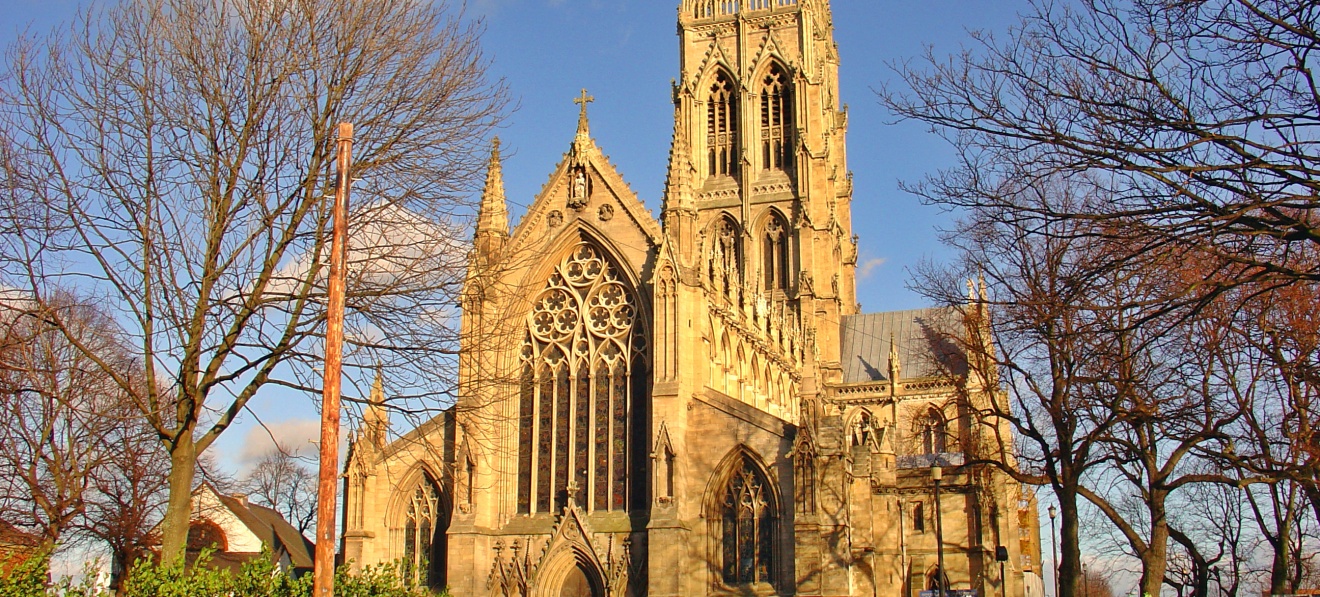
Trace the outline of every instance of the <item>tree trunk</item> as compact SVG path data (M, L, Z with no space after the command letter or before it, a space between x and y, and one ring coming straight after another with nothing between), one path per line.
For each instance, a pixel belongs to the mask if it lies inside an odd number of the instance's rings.
M197 459L196 447L190 428L180 432L179 439L169 447L171 459L171 467L169 477L169 494L166 510L161 524L162 550L162 562L167 565L176 563L185 555L189 522L191 518L191 495Z
M1080 563L1079 528L1079 516L1076 493L1064 491L1058 496L1060 511L1060 560L1057 571L1058 577L1059 597L1077 597L1081 595L1080 584L1082 577Z
M1162 512L1152 512L1158 519L1152 524L1150 541L1146 550L1141 554L1142 574L1139 584L1140 593L1143 597L1147 596L1156 597L1160 596L1167 567L1167 557L1169 534L1166 522Z

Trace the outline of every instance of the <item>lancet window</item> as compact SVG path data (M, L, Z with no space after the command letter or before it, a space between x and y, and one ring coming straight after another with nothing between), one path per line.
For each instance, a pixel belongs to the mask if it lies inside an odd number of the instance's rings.
M725 73L719 72L713 81L707 101L707 138L708 170L709 176L726 175L732 176L737 175L739 162L737 130L738 116L737 88Z
M775 212L767 222L763 236L763 251L765 274L765 287L769 290L787 291L789 274L789 241L788 226L784 218Z
M437 485L428 477L424 477L409 497L404 516L401 570L404 580L414 587L445 587L445 581L447 548L443 542L447 525L447 513L443 512L440 491Z
M770 484L759 468L745 456L730 477L721 503L722 541L722 569L724 582L731 585L760 583L774 584L774 546L776 507Z
M723 580L728 584L753 584L760 581L774 584L775 536L775 505L769 481L756 465L745 456L730 476L721 507Z
M761 120L762 170L789 170L791 166L791 152L792 116L793 108L788 76L778 64L773 64L762 81L762 88L760 96Z
M628 476L630 439L642 413L635 408L645 391L645 338L639 321L639 301L615 265L594 246L583 242L555 268L544 290L535 298L521 355L520 436L518 507L522 513L554 512L572 490L573 497L590 510L625 510L629 497Z
M932 408L918 421L917 428L922 454L931 455L947 452L947 424L943 416L938 410Z

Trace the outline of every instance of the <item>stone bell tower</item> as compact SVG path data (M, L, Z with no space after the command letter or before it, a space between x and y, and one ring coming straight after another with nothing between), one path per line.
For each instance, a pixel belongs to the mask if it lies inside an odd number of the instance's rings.
M806 328L812 329L821 352L815 357L831 379L837 374L838 320L857 311L855 288L856 243L851 227L852 180L846 162L847 110L838 103L838 59L829 4L826 0L683 0L679 12L680 78L674 83L675 135L664 207L664 221L683 265L693 268L706 261L704 275L725 286L793 304Z

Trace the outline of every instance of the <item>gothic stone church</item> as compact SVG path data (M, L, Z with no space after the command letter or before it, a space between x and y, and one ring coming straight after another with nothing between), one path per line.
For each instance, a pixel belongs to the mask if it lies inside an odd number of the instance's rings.
M674 133L660 220L649 212L590 137L585 94L575 139L520 223L510 232L498 148L492 153L463 300L459 395L455 407L400 438L388 442L385 411L373 406L352 444L346 469L343 556L358 566L398 560L410 581L467 596L915 595L940 584L985 595L1022 595L1040 560L1033 502L1001 472L963 465L966 448L996 434L972 419L975 399L992 399L960 365L958 352L932 348L932 331L959 325L959 309L861 314L854 294L857 245L851 223L852 176L846 165L847 112L840 105L831 10L827 0L682 0L679 15L681 77L674 87ZM944 465L938 504L933 481L935 463ZM942 535L944 569L935 542Z

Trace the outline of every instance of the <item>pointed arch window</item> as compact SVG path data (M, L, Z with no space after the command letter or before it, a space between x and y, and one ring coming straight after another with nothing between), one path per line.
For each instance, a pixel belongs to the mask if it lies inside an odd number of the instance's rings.
M434 588L441 588L446 585L447 555L446 535L448 520L439 488L433 480L425 476L413 491L405 507L403 528L401 572L405 581L411 586Z
M765 276L765 287L769 290L787 291L790 267L788 225L784 218L778 213L773 213L767 222L763 236L763 245Z
M792 124L793 105L788 75L779 64L773 64L762 81L762 89L760 95L761 121L762 169L786 171L791 170Z
M947 452L947 423L942 414L936 408L931 408L918 422L918 433L922 455L935 455Z
M737 149L738 145L738 111L737 88L725 73L721 72L716 75L711 87L707 100L707 135L708 175L713 176L736 176L738 172L739 158Z
M723 579L726 584L737 585L761 583L775 584L774 550L776 513L777 509L769 481L757 466L744 456L730 477L720 504L722 529L721 555Z
M645 336L639 321L639 301L614 264L596 247L583 241L555 268L545 288L534 301L521 354L518 507L520 513L554 512L573 490L573 498L591 510L624 510L630 499L645 499L628 486L629 461L646 457L629 449L634 429L643 429L643 413L638 407L646 390Z

